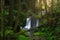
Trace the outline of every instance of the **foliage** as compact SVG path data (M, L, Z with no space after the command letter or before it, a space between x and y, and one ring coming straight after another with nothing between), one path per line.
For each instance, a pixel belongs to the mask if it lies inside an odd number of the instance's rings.
M48 12L48 14L42 16L41 15L36 15L37 13L36 14L32 11L33 9L30 8L26 9L27 11L25 12L25 11L23 11L23 7L21 12L19 12L20 13L20 16L19 16L19 24L17 25L19 27L19 31L18 32L14 32L13 28L14 29L14 27L13 26L10 26L10 24L9 24L9 9L4 10L5 13L3 15L4 16L4 19L5 21L4 21L4 26L5 26L5 36L7 38L7 40L13 40L13 39L16 39L16 40L29 40L29 35L28 35L28 32L29 30L28 31L25 31L26 30L20 29L21 26L24 27L26 25L26 19L27 17L32 16L36 18L39 18L40 19L40 24L39 24L39 27L38 27L33 30L36 30L34 31L34 36L31 39L34 37L37 36L41 38L43 38L47 40L60 40L60 1L57 3L57 5L54 6L54 8L51 7L54 10L50 12ZM18 10L16 9L13 10L13 25L15 24L15 21L17 17ZM3 34L0 28L0 37L2 37L2 34ZM21 5L23 5L23 4L27 6L26 4L22 3ZM50 15L50 13L53 15ZM1 23L0 23L0 26L1 26ZM31 32L32 30L30 30ZM19 32L21 32L20 34ZM17 31L18 29L16 30ZM0 18L1 19L1 17ZM8 38L10 38L8 39ZM12 39L12 38L14 38ZM16 5L15 5L16 6ZM22 7L22 6L21 6ZM32 7L32 6L31 6ZM1 21L1 20L0 20ZM18 33L19 33L19 34Z
M18 35L17 40L30 40L28 38L23 35Z

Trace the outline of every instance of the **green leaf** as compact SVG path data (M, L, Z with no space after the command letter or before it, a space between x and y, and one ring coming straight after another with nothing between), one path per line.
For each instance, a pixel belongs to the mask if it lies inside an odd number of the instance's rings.
M30 40L28 38L23 35L19 35L17 38L17 40Z

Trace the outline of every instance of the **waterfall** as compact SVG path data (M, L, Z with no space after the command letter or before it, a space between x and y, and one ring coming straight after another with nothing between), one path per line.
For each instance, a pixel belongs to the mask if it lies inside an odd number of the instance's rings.
M23 30L27 30L26 31L30 29L30 28L37 27L39 26L39 19L36 19L32 20L31 17L28 17L26 20L26 25L23 29ZM28 34L31 38L33 36L34 32L34 30L30 31L28 31ZM33 27L31 27L31 26L32 26Z
M26 26L24 28L25 30L29 30L31 27L31 17L28 17L26 20Z
M32 22L31 18L32 17L28 17L26 20L26 26L24 28L25 30L29 30L31 27L31 22L32 24L32 26L37 27L39 26L39 19L33 20L35 22Z
M39 19L37 19L36 22L36 27L40 26L39 25Z

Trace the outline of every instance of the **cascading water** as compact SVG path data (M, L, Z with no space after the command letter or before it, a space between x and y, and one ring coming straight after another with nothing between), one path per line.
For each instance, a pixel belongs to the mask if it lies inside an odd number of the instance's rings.
M31 27L32 29L31 24L32 22L33 24L32 24L34 27L38 27L39 25L39 19L34 20L36 21L32 20L35 22L33 23L31 19L31 17L28 17L26 20L26 26L24 28L25 30L29 30Z
M28 17L26 20L26 25L23 29L27 31L28 30L31 28L36 27L40 26L39 25L39 19L32 20L31 17ZM33 36L34 32L34 30L30 31L28 31L28 34L30 37Z
M31 17L28 17L26 20L26 26L24 28L25 30L29 30L31 27Z
M36 27L40 26L39 25L39 19L37 19L36 22Z

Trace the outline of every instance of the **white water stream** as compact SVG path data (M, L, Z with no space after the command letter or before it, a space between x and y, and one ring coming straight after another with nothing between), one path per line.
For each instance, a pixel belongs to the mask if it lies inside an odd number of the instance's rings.
M32 22L31 17L28 17L26 20L26 27L25 25L24 29L29 30L31 27L31 22L32 24L31 20ZM37 19L33 24L33 26L38 27L39 25L39 19ZM35 24L35 25L34 26L34 24Z

